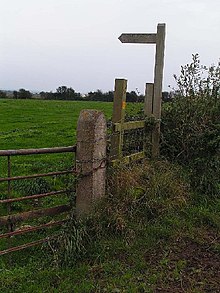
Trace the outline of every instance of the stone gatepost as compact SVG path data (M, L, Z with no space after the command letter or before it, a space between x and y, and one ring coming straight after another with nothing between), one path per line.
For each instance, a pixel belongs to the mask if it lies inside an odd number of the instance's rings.
M102 112L95 110L82 110L79 117L77 127L77 139L76 162L76 170L79 175L76 190L76 214L77 218L84 216L90 212L94 203L105 195L106 160L107 129L105 116Z

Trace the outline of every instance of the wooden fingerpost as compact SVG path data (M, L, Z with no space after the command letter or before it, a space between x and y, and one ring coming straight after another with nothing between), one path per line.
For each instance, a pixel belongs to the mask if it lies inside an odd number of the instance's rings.
M115 82L114 100L113 105L113 113L112 117L113 129L111 139L110 157L112 161L113 160L119 159L122 157L123 139L124 129L123 131L123 126L125 114L126 102L127 81L128 80L122 79L116 79ZM115 131L114 123L119 123L121 124L120 131Z
M154 74L154 84L153 105L153 115L156 120L156 122L152 135L152 157L156 157L159 156L160 133L160 127L161 111L162 89L163 74L164 62L165 39L165 24L158 24L157 28L156 45L155 65Z
M155 64L154 75L153 103L152 108L152 112L154 119L155 117L156 123L154 129L152 132L152 137L151 141L152 145L152 149L151 156L156 158L159 154L160 132L161 106L162 92L163 71L164 63L165 34L165 30L166 24L158 24L157 29L157 33L149 33L145 34L139 33L122 33L119 39L122 43L145 44L156 44ZM150 101L147 97L146 102L147 112L150 111ZM147 86L147 91L152 89Z
M144 108L144 114L146 118L151 118L153 115L153 102L154 84L152 83L146 83L145 93ZM144 145L144 149L145 155L151 156L152 152L152 132L147 132L145 129Z
M105 196L106 158L106 152L107 140L106 136L107 132L106 120L104 115L101 111L93 110L82 110L79 117L77 127L77 137L76 160L76 170L79 175L76 190L76 214L77 218L82 217L88 214L97 200Z

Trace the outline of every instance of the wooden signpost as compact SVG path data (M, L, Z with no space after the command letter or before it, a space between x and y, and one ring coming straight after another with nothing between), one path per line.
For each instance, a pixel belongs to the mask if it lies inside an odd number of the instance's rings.
M153 34L121 34L121 35L118 39L123 43L131 43L148 44L156 44L156 39L157 35L152 33Z
M162 89L163 76L164 60L165 38L165 24L158 24L157 29L157 33L143 34L123 34L118 38L122 43L145 44L156 44L155 64L154 73L154 84L146 84L145 107L144 111L146 116L155 118L155 126L153 131L151 140L152 148L152 157L157 157L159 154L160 130L161 109Z

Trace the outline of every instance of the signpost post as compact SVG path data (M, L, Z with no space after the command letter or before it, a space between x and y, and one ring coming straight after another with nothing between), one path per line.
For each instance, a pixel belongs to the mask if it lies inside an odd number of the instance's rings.
M145 109L145 112L147 115L155 118L155 127L152 133L152 149L151 153L153 158L159 156L160 129L161 110L162 90L163 75L164 61L165 39L165 28L166 28L165 24L158 24L157 29L157 33L153 33L141 34L140 33L134 34L123 34L118 38L122 43L145 44L156 44L155 64L154 73L154 82L153 86L152 97L149 96L149 92L150 91L146 90L145 100L145 105L149 105L148 99L152 100L152 105L151 109Z

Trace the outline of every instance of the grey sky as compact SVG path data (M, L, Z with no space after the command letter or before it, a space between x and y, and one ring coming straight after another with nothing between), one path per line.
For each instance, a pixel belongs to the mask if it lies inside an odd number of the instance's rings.
M32 90L54 90L61 85L71 86L77 91L85 93L91 90L101 89L105 91L113 89L115 78L119 77L128 78L129 91L137 88L143 93L145 82L153 82L154 52L154 45L144 45L122 44L117 39L122 32L131 32L145 33L156 32L157 23L166 23L167 27L164 78L164 90L169 84L174 85L172 74L179 73L180 65L190 62L192 53L200 53L202 63L207 65L218 62L220 55L220 0L214 0L34 0L0 0L0 89L15 89L24 88Z

